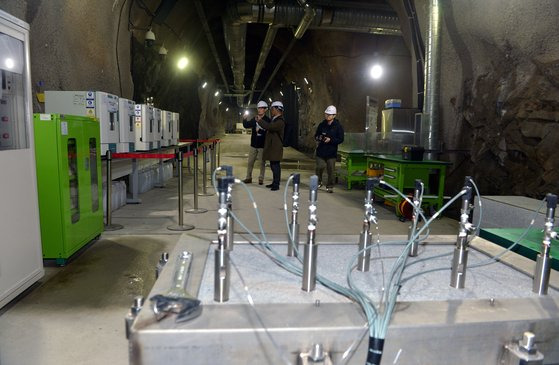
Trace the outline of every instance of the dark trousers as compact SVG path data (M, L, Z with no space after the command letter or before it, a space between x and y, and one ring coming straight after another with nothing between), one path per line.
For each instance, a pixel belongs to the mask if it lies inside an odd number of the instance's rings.
M322 183L322 176L325 168L327 171L328 178L326 186L328 188L332 188L334 185L334 181L335 175L334 177L336 158L326 158L328 159L316 156L316 174L318 177L320 183Z
M275 187L279 187L281 178L281 172L280 161L270 161L270 165L272 172L273 176L273 180L272 185Z

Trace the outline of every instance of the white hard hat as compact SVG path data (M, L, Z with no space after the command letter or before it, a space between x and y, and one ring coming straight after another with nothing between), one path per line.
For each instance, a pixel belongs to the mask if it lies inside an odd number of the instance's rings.
M268 104L264 101L259 101L257 104L257 108L268 108Z
M283 110L284 107L282 102L280 101L275 101L270 105L273 107L275 107L279 109L279 110Z
M327 114L333 115L337 114L337 111L335 106L331 105L327 107L324 113Z

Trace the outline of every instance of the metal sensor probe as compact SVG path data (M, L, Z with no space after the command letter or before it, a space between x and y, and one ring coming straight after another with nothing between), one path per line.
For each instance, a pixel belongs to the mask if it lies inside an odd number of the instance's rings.
M420 214L419 214L421 207L421 202L422 188L423 184L420 179L416 179L415 182L413 201L412 226L411 224L408 236L408 240L411 240L415 235L419 229L418 227ZM409 255L410 257L414 257L418 255L418 250L419 242L417 236L413 241L410 248Z
M299 248L299 226L298 222L299 200L299 194L300 174L292 174L293 187L292 204L292 212L290 225L291 237L288 233L288 249L287 256L295 256L295 250Z
M314 175L310 177L309 204L309 218L307 242L304 249L303 274L302 290L309 292L314 290L316 285L316 264L317 252L316 235L317 213L317 208L316 204L317 198L318 180L318 176Z
M551 264L550 252L551 248L551 239L556 238L556 232L554 232L554 217L557 204L557 196L553 194L547 194L546 196L547 206L546 217L544 229L544 236L541 247L541 250L537 257L535 273L534 274L533 287L532 291L541 295L546 295L548 290L550 274Z
M363 229L360 234L358 263L357 268L360 271L365 272L369 271L370 261L370 248L372 241L371 222L377 223L376 213L372 204L373 202L373 193L374 187L378 186L380 182L378 178L368 178L366 184L366 196L364 202L364 207L365 213L363 221Z
M227 197L227 193L231 177L219 177L217 182L218 198L219 203L218 212L218 228L217 232L218 236L218 246L214 252L214 300L221 303L229 300L230 272L229 251L226 247L228 225L227 224L228 210Z
M227 203L227 235L225 243L225 247L229 250L233 250L234 242L234 219L231 214L232 208L232 191L234 183L233 171L232 166L224 165L226 166L222 166L226 173L227 178L229 179L229 183L227 189L226 199Z
M474 229L473 225L469 222L470 211L472 206L470 203L472 199L472 188L469 175L465 179L465 185L463 189L466 191L462 198L462 203L459 228L452 264L451 279L450 286L457 288L464 288L466 274L467 262L469 250L468 249L468 234L472 232Z

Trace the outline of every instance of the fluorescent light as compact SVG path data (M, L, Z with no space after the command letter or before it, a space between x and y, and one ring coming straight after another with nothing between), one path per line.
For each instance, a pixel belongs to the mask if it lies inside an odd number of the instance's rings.
M207 86L207 82L204 82L203 86L202 84L202 88L205 88Z
M304 80L307 85L310 83L308 81L305 76Z
M222 101L219 101L218 105L221 105L222 103Z
M226 108L226 112L229 111L229 108Z
M279 92L281 96L283 96L283 92L281 91Z
M217 97L219 94L219 90L215 92L214 95L215 96Z

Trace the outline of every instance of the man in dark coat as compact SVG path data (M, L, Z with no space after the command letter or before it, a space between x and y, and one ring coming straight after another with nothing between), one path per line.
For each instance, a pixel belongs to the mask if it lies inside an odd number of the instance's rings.
M263 155L264 160L270 161L270 165L273 175L273 183L265 186L269 188L273 191L279 190L281 175L281 171L280 162L283 157L283 142L285 122L283 118L283 104L279 101L274 101L271 106L271 111L272 119L270 123L263 120L258 123L267 131L265 141Z
M259 101L257 105L257 115L250 120L243 119L243 126L246 128L251 128L251 143L248 158L247 173L244 183L252 183L252 172L255 161L258 161L260 167L260 171L258 181L261 186L263 183L265 171L265 161L263 157L263 153L265 141L266 131L260 124L260 120L270 121L269 117L265 115L269 105L263 101Z
M328 192L333 194L334 178L335 164L337 156L337 149L339 144L343 143L344 139L344 131L342 126L339 121L335 118L337 111L335 106L331 105L326 108L325 113L325 118L318 126L315 135L315 139L318 143L316 151L316 174L319 179L319 186L322 186L322 177L325 167L327 171L328 179L326 186Z

